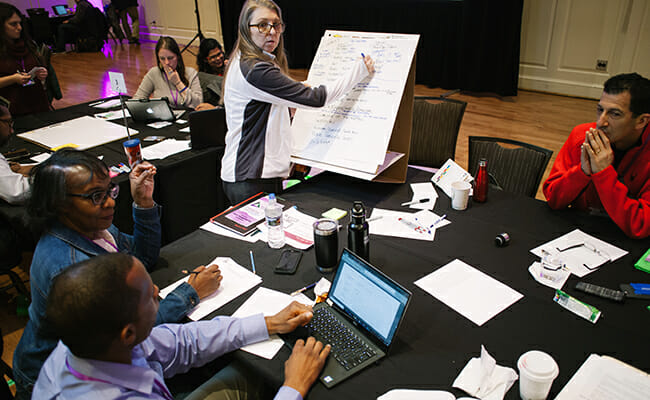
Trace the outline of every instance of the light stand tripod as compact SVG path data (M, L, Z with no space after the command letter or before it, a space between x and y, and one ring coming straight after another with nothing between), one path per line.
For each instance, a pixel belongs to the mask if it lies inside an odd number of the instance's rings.
M195 6L195 11L197 22L197 33L185 46L181 51L182 54L198 37L199 39L199 44L205 37L201 30L200 16L198 6L198 0L194 0Z

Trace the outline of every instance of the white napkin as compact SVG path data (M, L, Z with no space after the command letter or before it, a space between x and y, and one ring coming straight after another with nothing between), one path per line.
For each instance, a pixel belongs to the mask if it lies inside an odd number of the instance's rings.
M472 358L457 377L452 386L463 390L469 394L483 400L502 400L505 394L518 378L517 373L511 368L496 365L496 361L487 351L482 344L480 358Z

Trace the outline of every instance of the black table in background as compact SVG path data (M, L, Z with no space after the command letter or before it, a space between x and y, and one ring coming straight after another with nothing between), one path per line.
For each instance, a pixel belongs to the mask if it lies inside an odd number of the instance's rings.
M223 146L199 150L189 150L158 160L149 160L157 169L154 194L154 200L163 207L161 220L163 243L167 243L193 231L228 205L220 179L221 158L223 154ZM16 134L77 118L102 112L107 110L89 107L94 101L50 112L30 115L15 119ZM130 187L127 174L123 174L113 179L120 185L120 194L116 202L114 224L122 231L132 233L133 228ZM159 129L152 128L143 123L135 123L129 118L129 126L139 131L136 137L140 139L144 148L154 143L141 141L145 136L153 135L185 140L189 134L177 131L186 125L175 124ZM103 161L109 166L127 162L122 145L123 139L88 149L91 154L103 156ZM24 148L33 153L45 152L44 148L13 135L5 149L12 150ZM8 205L2 201L0 212L14 220L21 218L25 208ZM120 119L112 122L123 125L123 121ZM187 119L187 113L182 118Z
M616 289L620 283L649 282L648 275L634 268L633 264L647 249L648 241L628 239L609 219L565 211L552 211L544 202L521 196L492 190L485 204L474 203L467 211L451 210L449 198L441 192L434 211L439 215L446 214L452 224L438 230L434 243L371 234L370 261L412 292L413 296L405 321L387 358L329 390L317 382L309 394L310 399L352 398L373 399L393 388L448 390L460 396L462 392L451 388L451 384L470 358L480 356L480 346L484 345L499 365L515 368L518 357L528 350L537 349L550 353L559 364L559 375L551 389L550 398L556 395L591 353L609 355L650 373L646 335L648 326L647 301L631 300L619 304L578 292L573 289L579 278L572 276L564 287L565 291L600 309L604 314L595 325L567 311L552 301L554 290L536 283L526 270L537 258L528 250L577 228L626 250L629 254L584 277L583 281ZM263 241L251 244L198 230L162 248L159 269L151 273L154 280L161 288L180 278L180 269L208 263L217 256L229 256L243 266L249 267L248 251L253 249L258 273L263 277L262 286L289 293L324 276L331 280L332 274L323 275L316 270L313 248L305 252L296 275L276 275L272 271L281 251L270 249ZM479 327L414 285L415 281L457 258L524 294L523 298ZM282 197L298 205L300 211L315 217L333 207L349 210L354 200L362 200L369 212L375 207L406 211L400 204L412 197L408 185L372 183L327 173L287 191ZM282 381L283 364L290 352L286 345L273 360L266 360L239 350L234 355L254 368L261 375L279 385ZM210 315L230 315L253 293L253 289ZM409 168L408 182L427 182L431 174ZM509 247L497 248L494 244L495 235L507 231L512 239ZM506 395L506 399L519 399L518 383ZM347 242L347 233L343 227L339 239L340 250Z

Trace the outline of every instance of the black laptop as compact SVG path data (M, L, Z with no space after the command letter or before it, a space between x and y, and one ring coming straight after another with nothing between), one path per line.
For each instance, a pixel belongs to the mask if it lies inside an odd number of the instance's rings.
M412 293L349 250L344 249L326 301L316 304L313 308L314 317L305 327L298 329L293 333L282 336L291 347L298 338L314 337L324 343L332 345L332 349L320 377L321 381L328 389L383 358L387 353L396 336L398 329L402 322Z
M225 138L227 130L225 115L225 108L221 107L217 107L212 109L191 112L189 115L189 120L191 143L192 149L196 150L210 147L221 146L225 146Z
M139 122L164 121L173 121L180 117L185 111L183 110L172 110L167 98L163 97L164 98L144 99L137 100L131 99L124 101L125 105L134 121Z
M56 16L63 16L68 15L68 12L67 5L63 4L59 5L56 5L52 6L53 12L54 12Z

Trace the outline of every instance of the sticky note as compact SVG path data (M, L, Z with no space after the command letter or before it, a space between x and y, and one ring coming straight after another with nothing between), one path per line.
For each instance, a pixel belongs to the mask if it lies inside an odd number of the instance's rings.
M323 213L322 214L323 217L332 219L337 220L341 219L342 218L347 215L347 211L336 208L333 208Z

